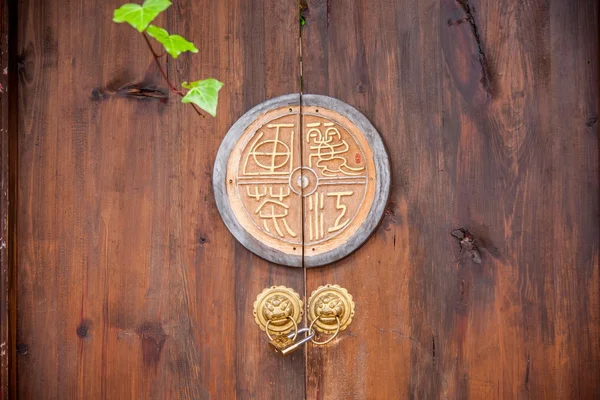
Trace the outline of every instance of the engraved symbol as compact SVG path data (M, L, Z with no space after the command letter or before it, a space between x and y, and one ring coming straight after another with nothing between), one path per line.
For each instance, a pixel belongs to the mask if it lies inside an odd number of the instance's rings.
M282 133L281 128L293 128L295 124L280 123L278 124L268 124L266 127L270 129L275 129L274 138L261 140L265 135L264 131L259 132L256 138L253 142L244 162L243 175L285 175L289 174L293 165L293 155L294 130L290 131L289 145L279 137ZM253 165L259 168L259 172L251 172ZM287 169L279 170L288 165Z
M309 166L313 168L313 159L317 158L314 164L319 168L322 174L326 176L335 176L339 173L350 176L360 175L360 171L364 171L364 167L349 167L347 159L343 156L349 149L349 145L341 136L339 130L335 127L333 123L324 123L322 124L325 129L324 135L320 130L321 123L316 123L309 123L306 125L309 129L307 133L307 142L312 143L309 147L311 153L309 156Z
M290 191L289 187L284 195L283 191L283 188L280 187L279 189L279 193L278 194L274 194L273 192L273 188L271 187L269 187L269 191L270 197L279 199L279 201L283 201L283 198L289 196L290 192Z
M316 192L308 198L309 202L309 210L312 211L312 215L308 215L307 217L309 224L309 240L316 240L324 238L324 220L323 216L324 202L324 197L323 193Z
M254 212L258 214L263 221L263 226L268 233L270 233L269 222L271 222L274 229L281 238L285 237L284 233L281 228L280 223L282 224L288 234L293 237L297 237L297 235L290 227L287 221L287 219L289 212L289 206L281 201L270 199L265 199Z
M334 192L326 194L329 197L336 197L336 209L341 211L335 221L334 226L328 228L328 232L334 232L339 230L345 227L351 220L347 219L343 222L341 222L342 218L346 215L347 207L346 205L341 204L341 198L344 196L350 196L355 193L352 191L345 191L343 192Z
M279 191L274 191L272 186L268 186L269 198L265 199L255 210L255 214L258 214L261 219L263 219L263 226L267 232L271 232L269 225L270 221L280 238L285 236L279 224L281 222L286 232L293 237L297 237L297 235L290 227L287 221L287 219L289 212L289 206L282 201L290 195L290 189L288 188L279 187ZM267 195L267 187L263 187L263 192L259 193L259 188L257 185L255 188L254 194L251 194L248 187L246 188L249 196L256 199L258 201Z
M265 190L261 193L259 193L259 188L257 185L254 189L254 193L251 193L249 187L246 187L246 189L247 195L251 198L255 198L258 202L262 197L266 196L266 188L263 189Z

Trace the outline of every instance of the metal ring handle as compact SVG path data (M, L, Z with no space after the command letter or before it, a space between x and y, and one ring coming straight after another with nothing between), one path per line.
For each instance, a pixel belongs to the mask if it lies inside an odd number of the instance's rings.
M295 341L298 334L298 327L296 321L290 316L289 316L286 318L291 320L294 327L294 337L293 335L292 341ZM272 321L270 320L268 320L265 326L265 330L268 337L272 342L273 339L269 332L269 326Z
M337 327L335 333L329 338L327 340L320 342L313 339L311 339L312 343L316 345L323 345L327 344L333 340L338 334L340 330L340 326L341 326L339 317L337 316L336 315ZM313 327L316 322L322 317L320 316L319 316L312 322L309 328L309 332L313 332L314 333Z

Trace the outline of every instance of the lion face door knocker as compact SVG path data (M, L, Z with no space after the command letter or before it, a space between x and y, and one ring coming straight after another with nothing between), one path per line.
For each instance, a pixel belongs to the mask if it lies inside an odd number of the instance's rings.
M299 95L287 95L270 100L255 107L240 118L231 128L221 144L214 167L213 184L217 206L227 227L244 246L261 257L277 264L312 267L328 264L353 252L367 239L380 221L386 204L390 186L389 161L381 138L370 122L356 109L336 99L317 95L302 95L302 106Z

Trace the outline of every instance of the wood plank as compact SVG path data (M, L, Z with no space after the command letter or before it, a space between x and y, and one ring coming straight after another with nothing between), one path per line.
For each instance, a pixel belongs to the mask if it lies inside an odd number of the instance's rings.
M16 76L16 59L13 55L16 26L14 17L15 5L9 5L9 1L0 1L0 176L0 399L7 399L14 395L16 376L14 372L16 322L15 281L15 271L13 259L14 251L14 206L14 174L13 167L15 160L14 146L16 133L16 114L15 110L17 97Z
M229 126L249 108L273 96L299 91L297 3L273 1L177 1L156 23L193 40L201 52L168 61L168 74L174 82L214 77L224 82L217 118L201 119L174 96L166 97L167 90L142 39L131 27L112 23L112 11L123 2L112 0L99 6L94 2L27 0L19 3L20 103L18 209L19 314L18 349L19 396L26 398L289 398L304 398L303 354L282 360L268 350L266 337L254 323L251 304L264 287L280 283L304 292L302 270L271 265L248 252L232 238L220 219L213 198L211 176L216 149ZM150 94L149 98L131 96L131 88Z
M392 189L385 219L372 238L353 255L328 267L307 270L307 292L327 282L347 288L357 304L353 325L329 346L307 349L307 399L344 398L597 398L600 394L600 345L598 188L598 5L594 2L465 0L421 1L308 1L302 33L303 92L334 96L364 112L382 135L391 159ZM481 260L458 249L458 241L449 234L458 227L473 233Z

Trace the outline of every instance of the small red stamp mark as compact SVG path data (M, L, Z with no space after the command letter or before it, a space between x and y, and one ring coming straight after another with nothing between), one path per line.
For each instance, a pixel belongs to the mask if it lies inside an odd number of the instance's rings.
M361 157L360 153L356 153L355 156L355 160L357 164L360 164L362 160L361 161Z

